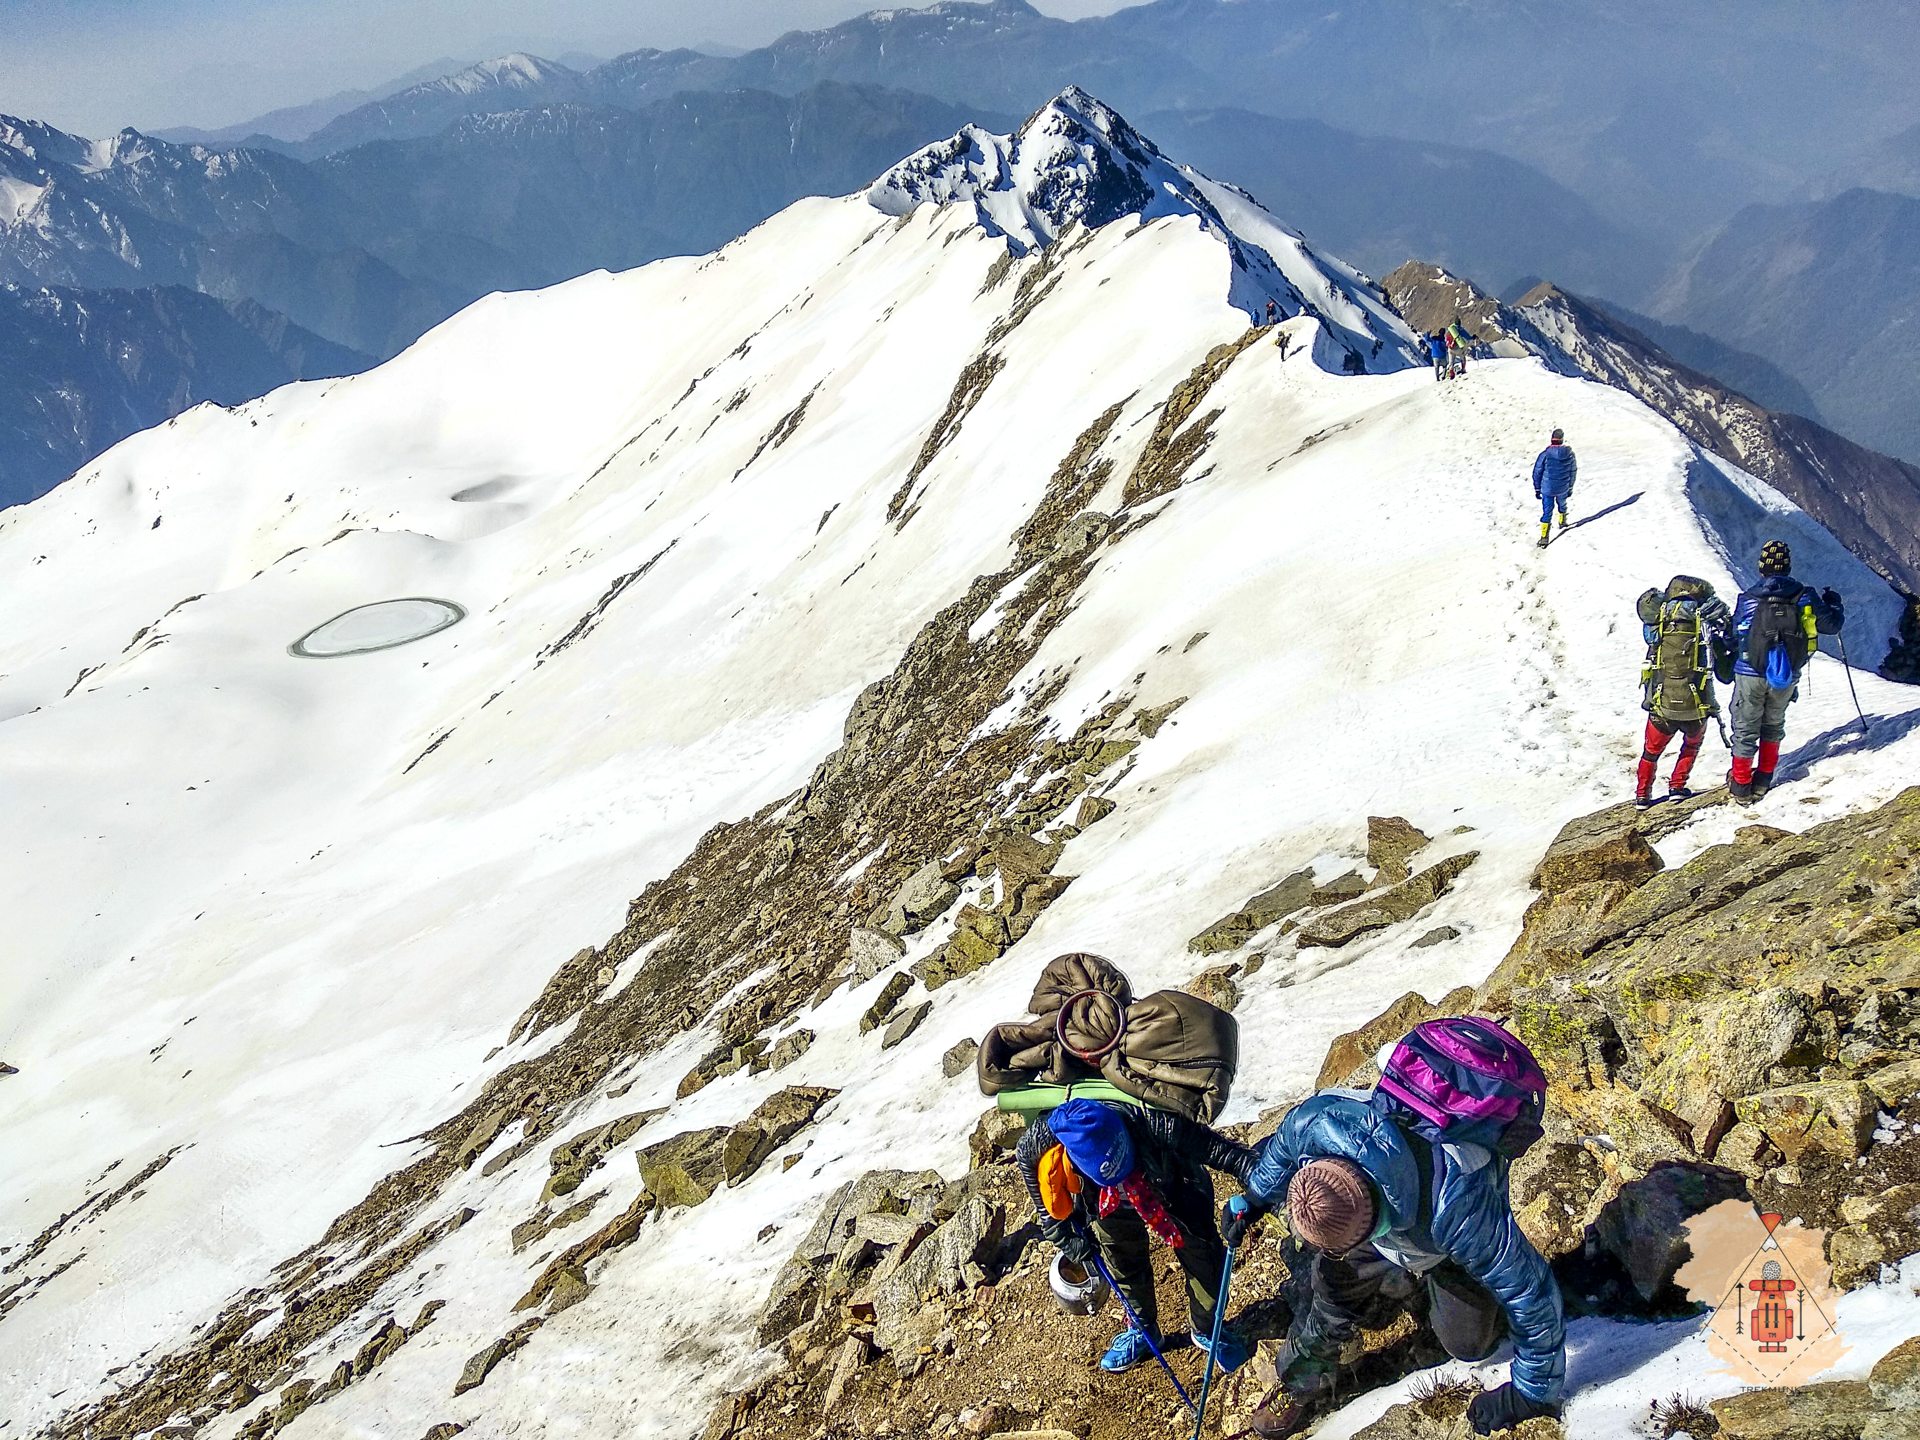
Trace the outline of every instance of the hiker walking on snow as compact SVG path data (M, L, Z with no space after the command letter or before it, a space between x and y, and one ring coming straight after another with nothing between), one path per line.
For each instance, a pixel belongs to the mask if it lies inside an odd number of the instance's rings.
M1250 1418L1256 1436L1285 1437L1303 1433L1331 1408L1340 1348L1360 1329L1382 1329L1403 1311L1423 1312L1441 1346L1458 1361L1482 1361L1509 1335L1514 1351L1510 1382L1476 1396L1467 1410L1472 1429L1482 1436L1560 1411L1565 1366L1562 1300L1550 1268L1519 1227L1508 1200L1508 1166L1540 1136L1546 1080L1526 1047L1494 1022L1459 1016L1421 1024L1397 1046L1375 1091L1323 1090L1297 1106L1259 1151L1246 1183L1251 1212L1227 1217L1226 1240L1235 1245L1264 1210L1285 1205L1290 1230L1305 1252L1288 1265L1309 1293L1295 1303L1293 1324L1279 1362L1280 1382Z
M1203 1125L1167 1111L1074 1097L1029 1124L1014 1152L1046 1237L1075 1265L1088 1269L1098 1257L1145 1330L1128 1325L1099 1360L1101 1369L1115 1374L1151 1360L1161 1344L1149 1234L1171 1246L1186 1276L1192 1340L1207 1352L1225 1252L1213 1215L1213 1189L1208 1167L1244 1180L1254 1153ZM1222 1329L1214 1361L1224 1373L1236 1369L1250 1357L1245 1343L1229 1329Z
M1542 502L1540 547L1545 548L1550 542L1552 513L1557 508L1562 531L1568 525L1568 504L1577 479L1577 461L1574 451L1565 444L1563 431L1557 427L1551 433L1549 446L1537 456L1532 469L1532 483L1535 496Z
M1451 349L1451 373L1456 376L1464 376L1467 368L1467 362L1473 341L1456 319L1448 327L1446 337Z
M1436 383L1447 378L1449 366L1448 348L1443 332L1436 330L1426 337L1426 346L1434 367Z
M1265 304L1265 324L1270 327L1277 323L1278 319L1277 303L1270 297Z
M1786 709L1797 695L1797 682L1817 644L1818 635L1838 633L1844 624L1843 599L1830 587L1817 594L1792 577L1790 548L1778 539L1764 543L1759 558L1760 582L1741 593L1734 611L1734 692L1732 724L1730 791L1737 803L1750 804L1764 796L1772 785L1785 732Z
M1692 795L1687 783L1703 742L1708 720L1718 717L1720 709L1713 687L1714 675L1731 678L1730 614L1707 582L1685 575L1674 575L1664 590L1648 589L1635 605L1648 647L1642 674L1642 706L1648 716L1636 778L1635 805L1643 809L1655 803L1652 790L1660 758L1676 733L1684 737L1669 779L1668 798L1685 798Z

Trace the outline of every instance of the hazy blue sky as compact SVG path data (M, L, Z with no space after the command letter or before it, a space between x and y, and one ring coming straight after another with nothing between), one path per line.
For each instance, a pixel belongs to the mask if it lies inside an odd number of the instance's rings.
M480 58L519 48L554 57L572 51L608 56L643 46L690 45L706 40L751 47L790 29L815 27L881 6L881 0L545 0L537 6L511 0L0 0L0 111L40 119L80 133L103 134L121 127L218 126L350 88L373 86L441 57ZM1068 17L1112 11L1129 0L1034 0L1039 10Z

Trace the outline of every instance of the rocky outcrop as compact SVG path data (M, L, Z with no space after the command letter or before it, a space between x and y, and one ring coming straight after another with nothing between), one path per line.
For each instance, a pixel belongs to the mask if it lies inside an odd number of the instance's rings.
M1471 1012L1474 995L1471 987L1459 987L1434 1003L1414 991L1406 993L1361 1028L1341 1035L1332 1041L1316 1081L1316 1088L1341 1087L1371 1087L1380 1076L1375 1060L1378 1051L1428 1019Z
M1303 869L1292 873L1250 899L1244 906L1214 922L1189 940L1188 949L1197 954L1214 954L1239 948L1260 931L1309 905L1314 900L1315 884L1312 871Z
M1412 873L1407 861L1430 843L1430 837L1402 817L1368 817L1367 846L1367 861L1376 871L1376 884L1391 885L1407 880Z
M1365 935L1413 918L1448 892L1457 878L1478 858L1478 852L1467 852L1444 860L1383 891L1376 892L1351 903L1318 914L1302 925L1297 935L1300 947L1341 947Z
M646 1190L663 1210L703 1204L719 1186L737 1184L750 1177L768 1158L814 1118L821 1107L839 1092L821 1087L789 1087L768 1098L740 1125L707 1128L674 1136L637 1151L637 1162Z
M1829 1229L1829 1256L1844 1287L1875 1277L1882 1262L1920 1250L1920 1210L1876 1198L1911 1181L1914 1142L1906 1126L1875 1142L1879 1114L1912 1111L1904 1068L1920 1029L1920 796L1919 787L1870 812L1830 821L1800 835L1753 825L1673 871L1659 868L1636 821L1615 810L1569 825L1536 875L1542 889L1516 945L1476 998L1483 1013L1506 1013L1549 1072L1552 1151L1534 1167L1516 1166L1513 1188L1518 1207L1557 1243L1592 1202L1579 1194L1597 1164L1625 1207L1656 1177L1673 1190L1653 1211L1621 1212L1609 1235L1643 1296L1669 1263L1633 1253L1632 1235L1677 1227L1689 1213L1743 1187L1764 1205ZM1591 1159L1575 1160L1568 1145L1584 1146Z

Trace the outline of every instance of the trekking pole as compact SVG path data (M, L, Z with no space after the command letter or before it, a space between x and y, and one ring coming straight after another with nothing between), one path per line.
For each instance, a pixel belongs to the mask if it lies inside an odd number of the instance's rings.
M1863 737L1867 734L1870 728L1859 702L1845 648L1843 635L1837 629L1834 636L1847 680L1850 692L1861 726Z
M1731 742L1724 718L1717 710L1713 715L1724 746L1731 755Z
M1234 1247L1226 1246L1219 1295L1215 1309L1201 1394L1192 1440L1201 1440L1208 1401L1230 1288L1234 1261Z
M1130 1322L1142 1334L1155 1358L1167 1374L1182 1402L1192 1411L1196 1408L1155 1341L1151 1332L1140 1319L1109 1271L1102 1256L1096 1252L1092 1257L1094 1265L1120 1303Z

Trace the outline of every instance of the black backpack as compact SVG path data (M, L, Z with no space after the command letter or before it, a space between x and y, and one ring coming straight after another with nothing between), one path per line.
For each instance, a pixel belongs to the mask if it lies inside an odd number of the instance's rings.
M1810 651L1802 620L1799 596L1766 595L1754 597L1755 606L1746 636L1745 657L1748 665L1777 689L1791 688L1807 663Z

